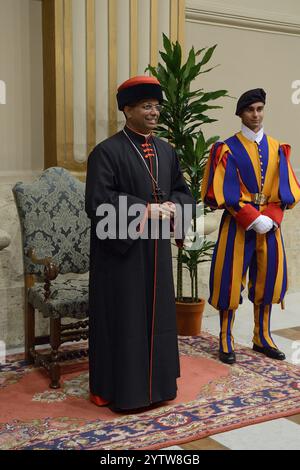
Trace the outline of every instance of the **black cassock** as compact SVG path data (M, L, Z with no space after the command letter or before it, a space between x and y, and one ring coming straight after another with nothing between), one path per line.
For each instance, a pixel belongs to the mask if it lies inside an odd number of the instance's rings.
M180 374L176 327L175 302L172 268L171 243L169 239L110 239L102 240L97 237L96 226L103 217L96 215L97 207L104 203L113 204L118 217L120 206L120 196L127 196L128 207L136 203L142 204L145 212L148 204L155 202L155 194L160 193L160 202L171 201L180 205L195 204L181 172L175 151L169 144L155 137L150 137L150 147L145 146L145 138L125 127L127 135L122 131L97 145L88 158L86 189L86 211L91 220L89 317L90 321L89 355L90 361L90 389L92 393L112 402L116 408L129 409L143 407L157 402L174 399L177 391L176 379ZM156 155L158 160L158 191L146 168L145 163L157 180ZM150 153L155 156L143 158ZM128 217L127 223L133 220Z

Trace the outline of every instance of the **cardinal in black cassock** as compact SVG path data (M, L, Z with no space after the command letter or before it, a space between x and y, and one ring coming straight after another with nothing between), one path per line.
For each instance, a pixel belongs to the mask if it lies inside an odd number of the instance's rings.
M175 399L177 391L176 380L180 375L175 312L175 300L172 269L171 241L162 237L150 238L150 222L155 223L160 227L165 216L172 223L175 205L194 207L194 201L181 172L176 153L170 144L151 135L156 126L163 97L160 84L155 78L142 76L129 79L119 87L117 97L119 109L125 112L126 122L124 129L96 146L88 158L86 189L86 211L91 220L89 327L90 386L91 400L98 405L112 404L116 408L126 410L144 407L158 402ZM125 219L128 227L135 217L125 214L122 199L126 201L129 209L135 204L141 204L141 221L138 227L140 237L124 237L107 231L108 238L99 235L99 223L104 220L104 214L100 213L105 204L110 204L116 212L117 228L120 214ZM142 235L148 227L149 237L144 239Z

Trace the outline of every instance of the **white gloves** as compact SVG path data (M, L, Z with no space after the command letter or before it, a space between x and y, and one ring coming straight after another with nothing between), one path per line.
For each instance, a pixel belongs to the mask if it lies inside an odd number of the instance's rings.
M257 218L247 227L247 231L251 229L260 234L264 234L270 231L273 227L273 221L270 217L263 215L261 215Z

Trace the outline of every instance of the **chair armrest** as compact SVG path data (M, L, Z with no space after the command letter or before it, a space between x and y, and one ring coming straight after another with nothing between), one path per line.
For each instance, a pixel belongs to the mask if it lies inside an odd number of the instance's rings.
M45 301L47 301L50 295L51 281L55 279L58 276L59 272L59 268L54 262L51 257L47 257L40 259L36 258L35 252L33 248L30 248L27 253L27 255L31 260L33 264L45 265L44 266L44 280L45 284L44 287L44 291Z

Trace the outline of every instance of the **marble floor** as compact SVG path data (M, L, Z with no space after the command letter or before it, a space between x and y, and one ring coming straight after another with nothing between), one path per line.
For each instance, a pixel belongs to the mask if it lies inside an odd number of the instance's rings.
M211 437L184 444L181 446L173 446L168 449L206 450L300 450L300 414L286 418L282 418L218 434ZM273 306L272 315L272 336L279 349L284 350L288 362L300 365L300 293L287 294L285 301L285 309L283 312L278 304ZM246 298L236 315L234 330L235 342L252 347L253 318L252 305ZM204 318L203 330L210 332L215 335L218 334L219 326L219 319L218 314Z

